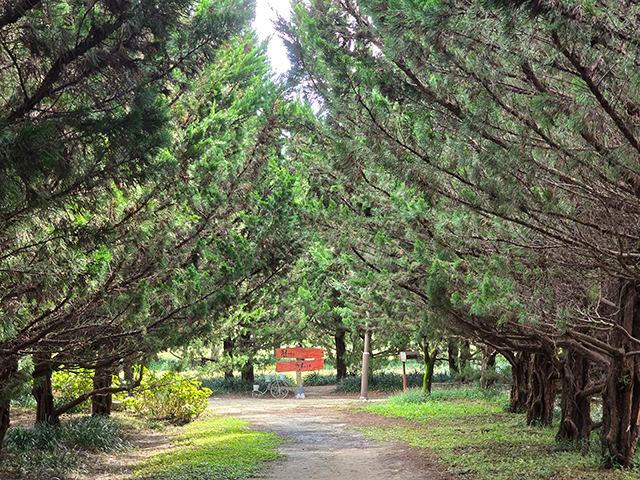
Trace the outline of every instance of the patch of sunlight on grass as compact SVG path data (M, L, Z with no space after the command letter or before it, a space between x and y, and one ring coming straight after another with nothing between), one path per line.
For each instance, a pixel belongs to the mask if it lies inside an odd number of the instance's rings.
M185 426L183 433L175 439L175 448L152 457L147 464L135 474L136 479L189 480L237 480L254 476L262 470L266 463L280 457L276 450L283 442L274 434L248 430L248 423L240 419L225 417L220 417L194 422Z
M459 474L469 474L476 480L544 480L552 478L556 480L640 480L640 472L619 470L605 471L599 469L600 452L596 434L588 448L563 450L557 447L555 440L557 426L541 428L527 425L524 414L512 414L505 411L504 402L472 395L467 392L461 395L452 393L436 398L423 397L413 392L388 399L385 403L368 404L361 407L365 411L376 414L409 419L416 423L397 425L393 427L367 427L362 430L371 437L384 441L399 441L437 456L450 471Z

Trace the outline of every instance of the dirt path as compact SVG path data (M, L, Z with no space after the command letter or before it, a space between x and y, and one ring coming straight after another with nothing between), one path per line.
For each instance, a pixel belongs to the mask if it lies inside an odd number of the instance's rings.
M288 440L280 451L286 455L285 459L274 463L266 474L268 480L335 480L339 479L352 480L446 480L454 478L427 457L412 449L397 443L378 443L367 438L354 427L387 422L379 417L350 411L349 405L360 403L357 397L338 396L330 394L331 387L306 387L307 398L277 400L265 397L254 399L246 397L238 398L211 398L210 403L211 410L217 414L230 415L246 419L256 430L274 432Z

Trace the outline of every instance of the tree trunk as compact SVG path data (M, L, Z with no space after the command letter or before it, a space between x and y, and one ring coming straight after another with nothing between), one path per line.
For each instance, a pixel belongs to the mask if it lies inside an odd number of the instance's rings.
M557 390L557 386L556 381L558 377L558 372L556 367L548 356L540 354L533 354L531 360L530 378L531 392L527 406L527 423L547 426L552 424L554 407Z
M432 381L438 349L436 345L431 351L428 341L423 341L423 354L425 369L425 374L424 374L422 391L423 395L430 395L432 388Z
M252 360L253 359L248 359L246 364L243 367L241 371L241 377L243 381L249 382L253 383L254 381L255 374L254 373L254 366Z
M507 356L512 368L512 383L510 395L510 404L509 411L512 413L521 413L526 411L529 400L530 392L531 360L531 354L524 352L517 352L516 354Z
M556 441L588 441L593 427L590 408L591 404L591 397L582 394L586 387L590 385L589 363L584 357L574 350L568 350L564 362L562 370L562 384L561 403L562 417L556 437Z
M0 450L1 452L5 436L10 424L10 412L11 392L13 384L16 380L16 376L18 372L18 358L14 355L1 359L0 368Z
M452 339L453 340L449 340L447 347L448 357L448 361L449 373L451 377L456 377L460 373L459 362L459 349L457 343L457 341Z
M112 394L99 394L91 397L92 405L92 416L108 416L111 414L112 398ZM93 389L108 388L112 386L112 369L109 367L100 367L95 369L93 380Z
M34 359L36 363L33 374L33 386L32 393L36 401L36 423L47 423L53 425L59 424L59 418L55 411L51 380L52 374L52 368L50 363L51 355L40 356L36 355Z
M482 352L481 366L482 374L480 380L480 384L481 388L486 389L490 388L495 385L496 381L495 374L495 365L497 354L498 352L492 348L488 347L483 347Z
M464 383L469 380L468 375L468 371L467 367L472 357L470 347L470 343L468 340L464 340L460 347L459 365L460 373L460 382Z
M337 382L347 377L347 372L346 351L347 351L345 338L346 336L346 331L342 328L338 327L335 334L336 358Z
M233 362L232 362L234 350L234 342L231 338L227 338L223 340L223 357L229 361L229 366L225 368L224 375L225 379L234 379L233 366Z
M603 424L600 434L606 468L619 467L629 468L634 465L634 456L639 435L638 421L640 413L640 360L637 355L627 356L624 353L638 350L637 346L622 331L640 339L640 308L638 290L636 285L628 283L622 287L620 311L616 317L616 322L623 331L615 329L611 332L610 345L617 349L621 353L612 359L602 394L603 400Z

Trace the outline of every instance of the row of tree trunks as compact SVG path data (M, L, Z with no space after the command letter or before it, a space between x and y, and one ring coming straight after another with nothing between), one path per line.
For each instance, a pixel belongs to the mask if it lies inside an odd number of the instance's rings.
M45 423L53 425L58 425L61 410L55 407L51 381L53 369L49 360L45 357L41 356L34 369L32 393L36 402L36 423ZM112 401L112 393L103 393L90 396L92 407L92 415L96 415L109 416L111 413ZM111 388L113 371L112 367L100 367L95 370L93 381L93 389L95 390Z
M603 400L603 423L600 435L606 468L611 468L615 466L630 467L634 466L634 459L639 433L640 403L640 360L636 354L626 355L630 352L637 352L640 348L630 335L635 339L640 339L640 298L637 285L627 283L621 287L620 310L616 317L616 323L621 328L613 330L609 344L621 353L612 359L602 394Z

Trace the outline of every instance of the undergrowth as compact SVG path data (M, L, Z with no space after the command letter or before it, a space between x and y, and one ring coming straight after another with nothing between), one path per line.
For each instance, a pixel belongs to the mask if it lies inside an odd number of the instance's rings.
M249 430L247 422L236 418L216 417L188 424L175 442L175 448L152 457L147 464L136 472L135 478L147 480L207 480L211 479L222 480L239 480L251 477L259 473L266 463L280 457L276 450L281 443L280 439L274 434Z
M476 388L434 390L431 396L425 396L419 391L411 391L379 403L370 403L361 407L368 412L412 420L415 424L363 428L366 434L376 439L386 441L400 441L440 458L448 470L458 474L469 474L473 479L510 480L603 480L640 479L638 472L617 470L609 471L601 470L599 442L595 434L589 446L580 445L573 448L569 445L557 445L555 441L557 426L543 427L527 426L524 414L512 414L507 411L508 393L500 391L483 391Z
M389 392L399 391L403 389L403 383L402 374L393 372L383 372L372 375L369 379L368 386L370 391ZM360 392L361 386L361 375L353 375L343 379L337 384L336 391L343 393L356 393ZM414 371L406 374L407 388L422 388L423 382L424 372ZM432 381L436 383L445 382L451 382L452 378L448 375L444 374L433 375Z
M39 424L29 428L18 427L9 429L5 438L1 476L3 470L18 478L46 478L52 476L63 476L84 470L84 452L115 452L125 450L129 445L123 438L123 428L117 420L103 417L81 417L71 419L58 426Z

